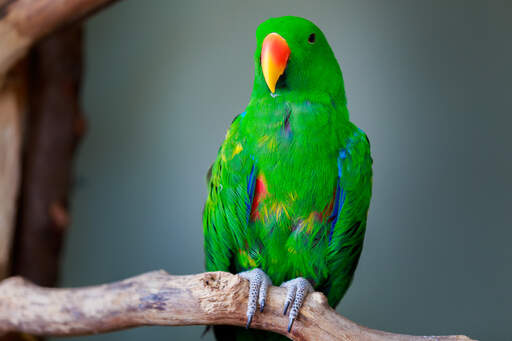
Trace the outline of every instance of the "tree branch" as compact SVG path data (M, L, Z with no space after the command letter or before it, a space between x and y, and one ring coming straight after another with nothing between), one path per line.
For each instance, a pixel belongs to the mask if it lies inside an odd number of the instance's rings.
M223 272L215 272L184 276L172 276L163 271L155 271L110 284L74 289L56 289L39 287L19 277L13 277L0 282L0 333L15 331L39 335L72 336L107 332L131 327L153 325L179 326L188 325L229 325L244 326L246 322L246 309L248 293L248 283L238 276ZM286 333L287 319L282 313L286 292L284 288L270 287L264 313L256 314L252 323L253 328L263 329L283 334L294 340L339 340L352 341L371 340L375 341L418 340L434 340L438 341L471 340L464 336L442 336L430 337L395 334L370 329L359 325L341 316L328 306L325 296L320 293L309 294L290 335Z
M78 20L105 6L114 0L0 0L0 86L2 82L5 74L28 50L31 44L49 33L54 31L60 27Z

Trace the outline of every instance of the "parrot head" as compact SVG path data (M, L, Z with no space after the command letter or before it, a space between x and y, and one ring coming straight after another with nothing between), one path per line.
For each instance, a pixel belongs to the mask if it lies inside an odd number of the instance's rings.
M260 24L256 32L257 44L255 55L255 75L253 93L259 96L266 93L275 96L291 92L314 93L322 92L335 96L340 95L344 97L343 79L339 65L322 31L312 22L302 18L290 16L272 18Z

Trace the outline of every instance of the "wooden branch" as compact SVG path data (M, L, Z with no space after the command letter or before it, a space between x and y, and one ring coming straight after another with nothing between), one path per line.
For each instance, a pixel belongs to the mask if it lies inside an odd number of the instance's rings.
M82 72L82 30L80 24L60 31L44 39L36 45L30 54L31 73L30 82L30 107L27 117L28 121L21 196L19 211L19 219L14 247L12 274L20 275L40 285L53 287L57 283L61 245L70 221L68 210L68 200L71 184L73 153L79 139L83 133L85 122L80 109L79 96Z
M49 33L54 31L63 25L71 23L84 17L114 1L112 0L0 0L0 85L5 74L28 50L31 44Z
M27 101L26 67L25 63L21 63L10 72L3 87L0 85L0 279L5 278L9 272L11 247L14 231L19 182L21 169L21 148L23 137L23 124Z
M246 322L246 311L249 283L235 275L223 272L215 272L184 276L172 276L163 271L156 271L110 284L74 289L55 289L39 287L19 277L9 278L0 283L0 332L18 331L38 335L72 336L107 332L131 327L153 325L179 326L188 325L227 325L244 326ZM325 296L320 293L313 293L308 296L298 318L293 327L291 334L286 334L287 318L282 313L286 292L284 288L270 287L264 313L255 314L251 327L283 334L294 340L395 341L399 340L436 341L470 340L465 336L415 336L388 333L363 327L341 316L328 306Z

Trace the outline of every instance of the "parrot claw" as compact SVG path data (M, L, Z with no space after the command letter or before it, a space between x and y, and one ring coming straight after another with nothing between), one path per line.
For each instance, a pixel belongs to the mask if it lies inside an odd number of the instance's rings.
M287 331L289 334L293 325L293 323L295 319L296 318L290 318L287 330Z
M246 324L246 329L249 329L250 325L252 321L253 316L251 315L252 316L248 316L248 320Z
M280 286L287 288L287 296L285 301L285 305L283 314L285 315L291 303L291 308L289 312L289 317L288 332L290 332L294 322L298 315L300 309L308 293L315 291L309 281L301 277L299 277L292 280L285 282Z
M268 287L272 285L271 279L259 268L257 268L239 273L239 276L245 279L249 280L250 287L249 292L249 297L247 311L247 316L248 320L245 328L249 328L256 310L257 306L257 301L260 307L260 312L263 312L263 308L264 309L267 292Z

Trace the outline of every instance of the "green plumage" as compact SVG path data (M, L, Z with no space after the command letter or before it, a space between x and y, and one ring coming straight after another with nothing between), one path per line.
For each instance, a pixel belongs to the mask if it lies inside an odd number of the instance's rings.
M257 46L255 56L255 77L252 95L245 112L235 118L220 149L208 180L209 190L203 216L205 240L206 266L208 271L229 271L235 273L258 267L267 273L275 285L300 276L309 279L316 289L325 293L331 306L335 307L350 285L362 248L371 193L371 165L370 146L365 134L349 121L342 75L333 53L321 31L312 22L296 17L284 17L267 20L257 30ZM271 95L263 77L260 64L261 44L266 35L275 31L286 39L291 51L285 73L278 82L275 95ZM258 194L258 183L264 184L266 195ZM314 44L307 41L312 32L317 37ZM255 211L254 196L261 198Z

